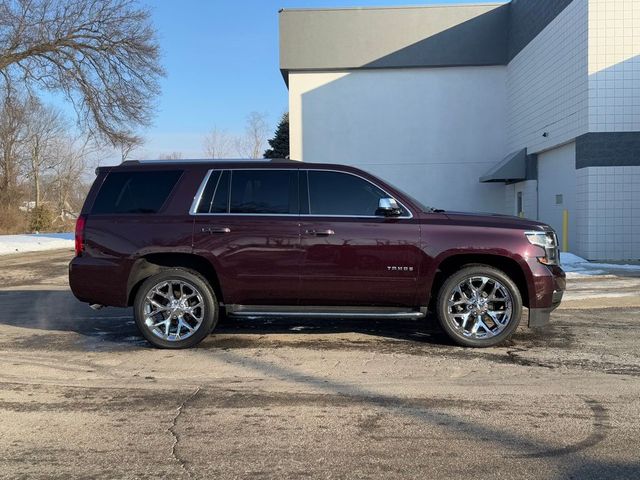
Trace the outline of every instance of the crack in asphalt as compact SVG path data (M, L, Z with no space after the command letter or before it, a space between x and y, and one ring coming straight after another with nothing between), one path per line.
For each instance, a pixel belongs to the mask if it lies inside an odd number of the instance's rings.
M171 450L171 455L179 464L181 468L189 478L193 478L192 473L186 468L186 461L178 455L177 448L180 441L180 436L176 429L178 421L187 403L194 399L201 390L201 387L197 387L176 409L176 413L172 420L170 427L166 430L173 436L173 442Z

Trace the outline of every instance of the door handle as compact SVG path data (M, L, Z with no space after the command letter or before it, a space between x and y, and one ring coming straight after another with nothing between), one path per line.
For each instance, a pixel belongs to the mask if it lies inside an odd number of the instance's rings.
M216 234L217 233L230 233L231 229L227 227L203 227L201 230L202 233Z
M311 229L304 232L308 235L321 236L327 236L334 235L335 231L331 229L327 229L319 230Z

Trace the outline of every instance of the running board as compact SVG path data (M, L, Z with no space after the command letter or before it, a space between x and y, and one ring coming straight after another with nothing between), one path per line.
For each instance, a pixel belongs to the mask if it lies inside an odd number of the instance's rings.
M385 318L408 319L419 319L426 318L427 308L423 307L418 310L389 307L374 307L314 306L266 306L238 305L233 304L225 306L227 314L231 316L246 317L293 317L338 318L342 317L349 318Z

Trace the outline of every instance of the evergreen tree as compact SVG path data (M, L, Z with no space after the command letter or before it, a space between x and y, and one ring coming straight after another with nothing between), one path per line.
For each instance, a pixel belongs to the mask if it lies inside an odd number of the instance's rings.
M287 113L283 114L282 118L277 127L273 138L268 140L268 142L271 148L266 150L264 153L264 158L289 158L289 114Z

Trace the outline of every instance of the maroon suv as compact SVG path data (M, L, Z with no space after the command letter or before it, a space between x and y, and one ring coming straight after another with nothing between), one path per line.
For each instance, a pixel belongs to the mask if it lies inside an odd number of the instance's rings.
M529 309L529 327L544 326L562 299L566 278L559 264L558 243L553 229L541 223L508 216L471 214L434 210L385 182L355 167L284 161L258 161L126 162L119 166L99 169L76 226L76 255L69 267L70 287L77 298L96 307L104 306L133 307L136 324L146 339L157 347L182 348L194 346L212 331L222 313L232 316L266 316L423 318L431 309L451 339L464 346L485 347L501 343L515 331L521 319L523 305Z

